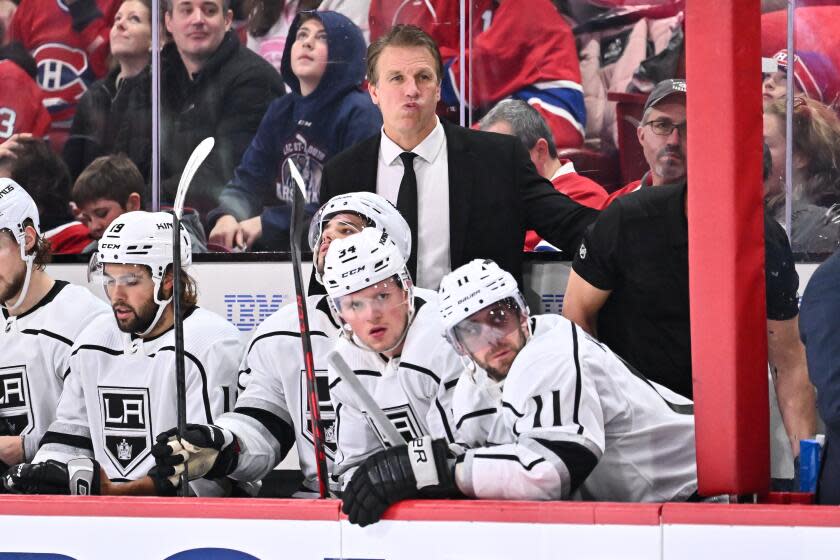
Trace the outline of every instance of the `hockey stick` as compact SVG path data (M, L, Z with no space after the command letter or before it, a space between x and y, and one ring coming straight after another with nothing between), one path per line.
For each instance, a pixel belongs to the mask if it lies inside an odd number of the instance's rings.
M300 335L305 368L307 392L310 411L316 467L319 485L319 493L321 498L327 498L327 479L326 456L324 446L324 432L321 424L317 382L314 365L306 301L302 280L301 263L301 237L304 215L304 206L306 198L306 191L303 179L291 158L288 158L288 164L291 175L298 188L293 190L294 194L290 232L293 276L297 302Z
M380 433L387 443L392 447L406 444L405 440L388 417L361 384L356 375L343 358L337 351L332 351L328 357L328 361L335 369L340 379L346 383L351 393L356 396L363 411L369 416Z
M183 328L183 316L181 306L182 291L181 282L181 239L180 235L181 221L186 194L192 180L197 170L213 148L215 142L212 137L208 137L197 146L191 155L181 176L177 189L174 203L172 224L173 238L173 287L176 379L177 401L177 426L179 435L183 436L186 431L186 391ZM181 476L181 494L184 498L189 495L187 465L185 461L185 469Z

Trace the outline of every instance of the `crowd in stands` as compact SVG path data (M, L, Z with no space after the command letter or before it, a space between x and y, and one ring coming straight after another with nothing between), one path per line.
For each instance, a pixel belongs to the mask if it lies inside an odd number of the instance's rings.
M425 471L395 446L379 452L383 436L332 365L327 380L335 425L342 420L343 438L330 429L328 463L352 521L374 523L388 505L403 498L453 496L542 499L698 500L692 445L648 449L621 411L635 411L675 441L693 441L691 350L688 296L687 129L683 1L647 3L599 0L471 0L463 23L458 0L170 0L162 3L161 44L153 44L150 0L0 0L0 179L16 222L3 222L21 251L4 253L19 289L0 292L7 324L21 320L63 290L29 256L43 238L55 253L91 253L115 314L91 318L101 332L66 330L68 344L106 347L108 356L71 353L53 367L64 380L74 368L92 367L113 384L128 365L151 374L172 369L165 343L173 323L171 239L153 235L164 223L191 151L208 136L216 145L193 179L182 221L187 265L190 253L288 250L298 168L306 184L305 211L315 266L308 299L319 335L319 360L337 347L383 410L401 410L411 430L400 434L435 460ZM301 364L276 374L285 341L256 342L295 328L290 307L278 311L245 350L222 319L196 307L193 284L185 300L194 385L187 434L162 433L150 456L132 452L126 439L98 443L96 412L79 408L98 387L70 376L58 405L59 388L51 387L50 424L38 426L39 445L14 427L0 433L0 462L25 464L4 480L14 492L63 491L67 463L82 455L102 494L123 481L125 493L174 494L186 461L195 494L246 494L296 445L307 495L317 490L317 461L309 442L314 435L302 395ZM775 48L764 78L764 179L768 360L792 465L802 440L817 433L817 404L799 331L795 253L824 257L840 247L840 60L816 43L793 55ZM524 251L559 251L573 261L562 316L531 317L519 293ZM659 456L669 476L651 472L644 485L614 474L621 463L642 464L641 453ZM618 166L629 120L642 174L628 177ZM787 73L791 63L794 77L791 177L786 172ZM160 116L154 119L151 52L160 50ZM517 373L554 351L537 384ZM149 238L150 255L139 257L124 245ZM514 460L509 465L482 451L499 444ZM154 405L167 411L154 425L172 425L169 396ZM180 443L175 435L214 453L209 461ZM45 486L42 468L58 471L59 488ZM392 495L383 495L375 481L386 470ZM381 313L381 324L369 330L363 312ZM0 346L24 345L23 328ZM470 300L504 285L504 297ZM218 381L200 379L201 359ZM549 334L570 342L550 349ZM595 373L580 380L579 360ZM509 489L494 486L494 479L515 480ZM624 118L609 94L620 93ZM777 13L767 1L768 30ZM161 150L151 153L156 129ZM98 460L110 480L99 480ZM620 379L621 391L604 380Z

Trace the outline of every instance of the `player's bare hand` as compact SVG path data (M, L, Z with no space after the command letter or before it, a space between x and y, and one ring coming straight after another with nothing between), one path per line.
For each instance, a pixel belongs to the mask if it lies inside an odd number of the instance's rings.
M240 231L240 224L232 215L222 215L216 222L208 237L208 242L223 246L230 250L234 248L242 245L242 235Z

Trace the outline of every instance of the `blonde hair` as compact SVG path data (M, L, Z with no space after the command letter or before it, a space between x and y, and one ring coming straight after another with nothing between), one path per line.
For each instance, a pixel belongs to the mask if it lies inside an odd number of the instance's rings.
M802 178L794 187L794 197L816 205L826 207L840 201L840 120L834 110L819 102L810 98L800 96L794 99L793 110L793 155L803 158L806 163L802 170ZM781 133L786 135L786 110L785 99L777 99L765 108L765 114L775 116L779 119ZM785 195L770 195L773 200L767 203L778 204L777 198Z

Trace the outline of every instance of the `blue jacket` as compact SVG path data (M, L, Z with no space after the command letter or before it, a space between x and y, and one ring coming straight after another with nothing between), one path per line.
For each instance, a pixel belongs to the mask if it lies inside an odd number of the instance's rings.
M229 214L240 221L261 214L263 232L259 248L276 250L288 248L292 193L295 186L288 172L287 159L292 158L307 184L307 215L311 216L320 205L319 193L323 165L329 158L360 141L378 133L382 125L381 113L361 87L365 74L365 44L361 31L346 17L337 12L316 12L327 33L328 57L327 68L317 88L307 96L301 96L299 82L291 68L291 50L300 22L300 14L295 18L289 31L281 65L282 77L292 92L275 100L269 107L256 134L235 171L233 179L228 183L219 198L219 206L209 214L208 220L211 228L221 215Z
M832 257L825 261L813 274L802 297L799 322L801 337L805 347L810 378L817 391L817 408L826 428L826 441L817 492L817 502L823 504L840 505L840 252L835 252Z

